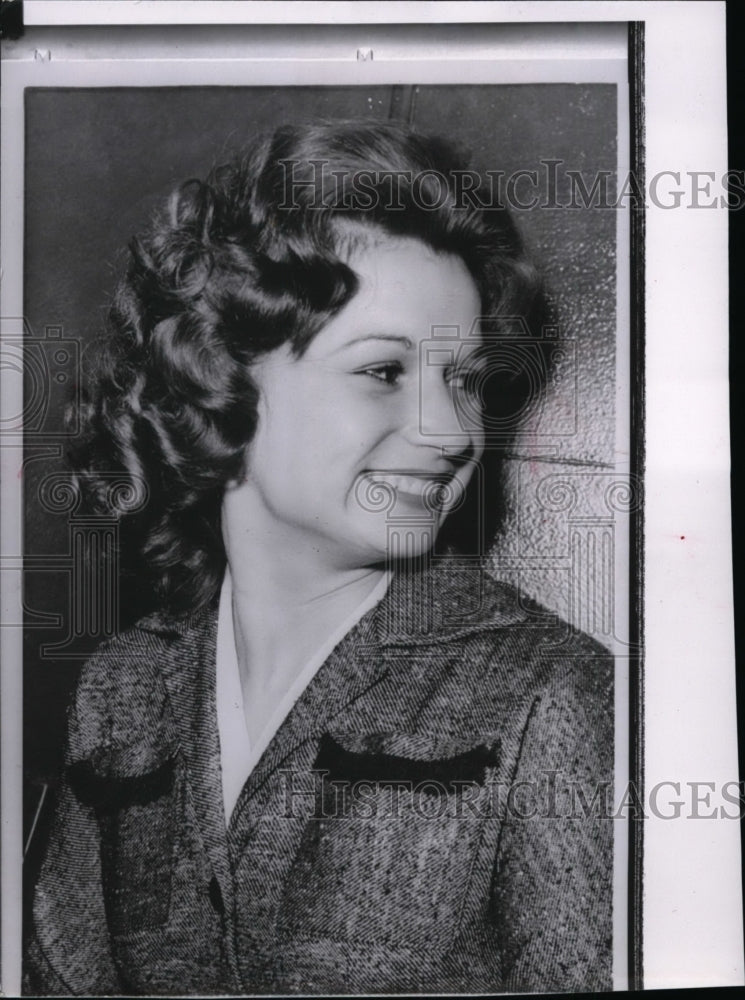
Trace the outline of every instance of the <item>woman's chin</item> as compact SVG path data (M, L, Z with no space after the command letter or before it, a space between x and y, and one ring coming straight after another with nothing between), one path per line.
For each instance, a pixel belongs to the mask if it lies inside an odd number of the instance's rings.
M377 561L382 564L392 565L407 561L426 558L433 548L439 525L418 525L402 524L400 525L389 525L385 544L380 551L380 556Z

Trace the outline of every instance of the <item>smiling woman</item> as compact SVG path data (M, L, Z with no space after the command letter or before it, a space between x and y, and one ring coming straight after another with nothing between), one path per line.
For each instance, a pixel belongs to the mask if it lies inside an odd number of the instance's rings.
M499 460L517 425L523 382L499 354L518 321L525 336L538 336L543 307L537 276L504 209L461 196L464 165L445 144L394 125L348 122L279 129L246 155L181 188L153 230L137 241L82 408L83 439L74 460L94 513L119 516L131 574L154 595L151 613L103 647L82 671L70 717L65 771L52 835L36 889L26 966L27 991L50 994L477 992L602 989L611 986L611 824L593 811L557 807L557 779L589 800L612 779L612 668L608 652L484 571L498 512ZM137 510L112 510L111 473L123 476L140 500Z

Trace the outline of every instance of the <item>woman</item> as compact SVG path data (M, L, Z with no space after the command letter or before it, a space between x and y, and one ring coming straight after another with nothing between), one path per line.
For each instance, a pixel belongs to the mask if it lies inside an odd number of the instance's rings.
M611 834L609 822L566 796L607 786L612 774L611 670L606 652L483 572L480 563L494 529L499 454L520 410L520 384L500 379L500 338L517 317L534 334L540 316L538 282L504 210L483 207L463 183L463 166L445 145L393 125L344 123L280 129L248 155L181 189L150 234L133 245L131 264L113 310L112 331L84 408L85 440L75 461L99 510L114 470L141 492L140 511L121 517L125 552L140 551L134 578L151 580L159 607L100 651L84 668L71 709L65 771L53 834L36 891L26 989L40 993L113 994L473 992L610 988Z

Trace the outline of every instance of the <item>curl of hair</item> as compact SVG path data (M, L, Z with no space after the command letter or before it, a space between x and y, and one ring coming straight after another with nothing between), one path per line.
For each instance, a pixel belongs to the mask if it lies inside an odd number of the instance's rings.
M256 143L252 151L213 169L206 180L182 184L148 233L131 241L129 266L112 305L108 332L92 364L79 414L84 433L72 459L93 510L106 505L105 472L120 471L147 483L149 499L146 509L120 517L123 555L135 556L129 568L141 587L145 575L159 605L177 614L191 613L210 601L218 589L225 561L220 525L221 502L226 485L242 476L247 448L256 428L257 391L250 374L253 361L287 342L299 357L319 330L356 294L357 277L346 261L351 246L376 232L417 238L437 251L461 256L481 294L483 312L498 328L500 317L521 317L534 323L541 298L538 280L507 211L499 206L481 207L476 197L464 197L458 182L466 166L444 141L418 135L393 123L337 122L283 127Z

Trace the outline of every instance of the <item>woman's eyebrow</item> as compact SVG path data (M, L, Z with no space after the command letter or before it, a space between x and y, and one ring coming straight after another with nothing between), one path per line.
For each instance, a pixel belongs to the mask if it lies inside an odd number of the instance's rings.
M339 346L333 353L337 353L343 351L360 343L364 343L370 341L383 341L399 343L407 350L413 350L414 345L411 339L404 335L379 333L358 336L352 339Z

